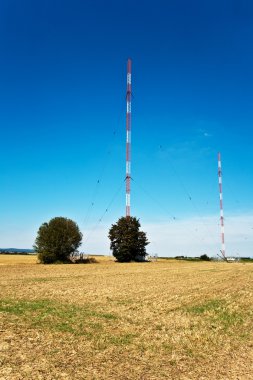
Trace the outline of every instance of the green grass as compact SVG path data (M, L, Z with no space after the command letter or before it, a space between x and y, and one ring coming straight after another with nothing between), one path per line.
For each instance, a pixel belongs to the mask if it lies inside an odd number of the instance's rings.
M212 299L214 300L210 300L207 302L202 304L189 307L186 310L191 313L199 315L205 313L209 311L214 311L216 312L221 309L222 306L224 306L224 301L219 299Z
M207 319L211 323L213 328L217 327L221 327L223 330L227 330L232 327L238 324L239 325L243 323L243 316L240 312L232 310L229 306L225 300L219 299L212 299L202 304L193 306L186 308L186 312L196 315L201 316Z
M118 317L114 314L102 312L98 312L86 307L78 307L74 305L56 303L49 300L36 300L32 301L24 300L0 300L0 312L8 314L14 315L31 324L31 327L44 328L63 332L67 332L78 335L86 335L87 331L91 330L96 331L101 331L102 325L99 321L104 323L116 320Z
M128 345L131 344L136 336L137 335L131 334L123 334L125 335L117 336L110 336L107 338L107 342L114 345L120 346L124 345Z
M9 319L8 315L16 316L21 321L26 323L28 328L34 328L72 334L76 336L82 336L93 342L96 347L100 350L104 350L111 346L125 346L132 343L135 335L130 333L112 334L106 331L107 326L115 323L120 318L114 314L95 311L87 307L83 307L67 304L62 304L47 300L33 300L35 301L21 300L5 299L0 301L0 313L3 313Z

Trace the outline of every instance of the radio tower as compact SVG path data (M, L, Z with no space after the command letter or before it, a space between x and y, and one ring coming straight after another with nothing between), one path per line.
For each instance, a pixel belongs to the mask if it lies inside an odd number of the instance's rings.
M127 103L126 120L126 217L130 217L130 191L131 171L131 97L132 93L131 78L131 69L132 63L131 59L128 59L127 66L127 92L126 99Z
M224 229L224 218L223 205L223 201L222 182L222 178L221 159L221 155L222 154L218 153L218 170L219 184L220 202L220 215L221 233L221 253L224 259L226 260L225 251Z

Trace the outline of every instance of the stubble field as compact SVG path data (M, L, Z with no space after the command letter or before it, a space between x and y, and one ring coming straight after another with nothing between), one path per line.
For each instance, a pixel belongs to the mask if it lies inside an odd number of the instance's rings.
M36 258L29 256L0 256L0 380L35 379L52 380L65 379L78 380L117 379L121 380L198 379L253 380L253 264L170 261L162 260L154 263L128 264L115 263L110 259L99 259L99 264L69 265L36 265Z

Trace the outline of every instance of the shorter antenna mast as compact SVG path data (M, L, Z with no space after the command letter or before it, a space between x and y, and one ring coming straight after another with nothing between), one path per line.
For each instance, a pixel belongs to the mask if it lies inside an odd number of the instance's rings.
M222 176L221 159L221 155L219 151L218 156L218 171L219 185L220 203L220 215L221 233L221 253L224 259L226 260L225 249L224 229L224 220L223 201L222 182Z

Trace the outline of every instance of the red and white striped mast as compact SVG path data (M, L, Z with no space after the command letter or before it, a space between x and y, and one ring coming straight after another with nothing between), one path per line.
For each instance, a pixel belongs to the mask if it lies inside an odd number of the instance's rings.
M127 104L126 117L126 217L130 217L130 192L131 170L131 98L132 94L131 77L132 62L131 59L128 59L127 64L127 91L126 100Z
M221 159L221 155L219 151L218 156L218 171L219 185L220 203L220 215L221 233L221 252L224 259L226 259L225 252L225 248L224 229L224 220L223 201L222 182L222 176Z

